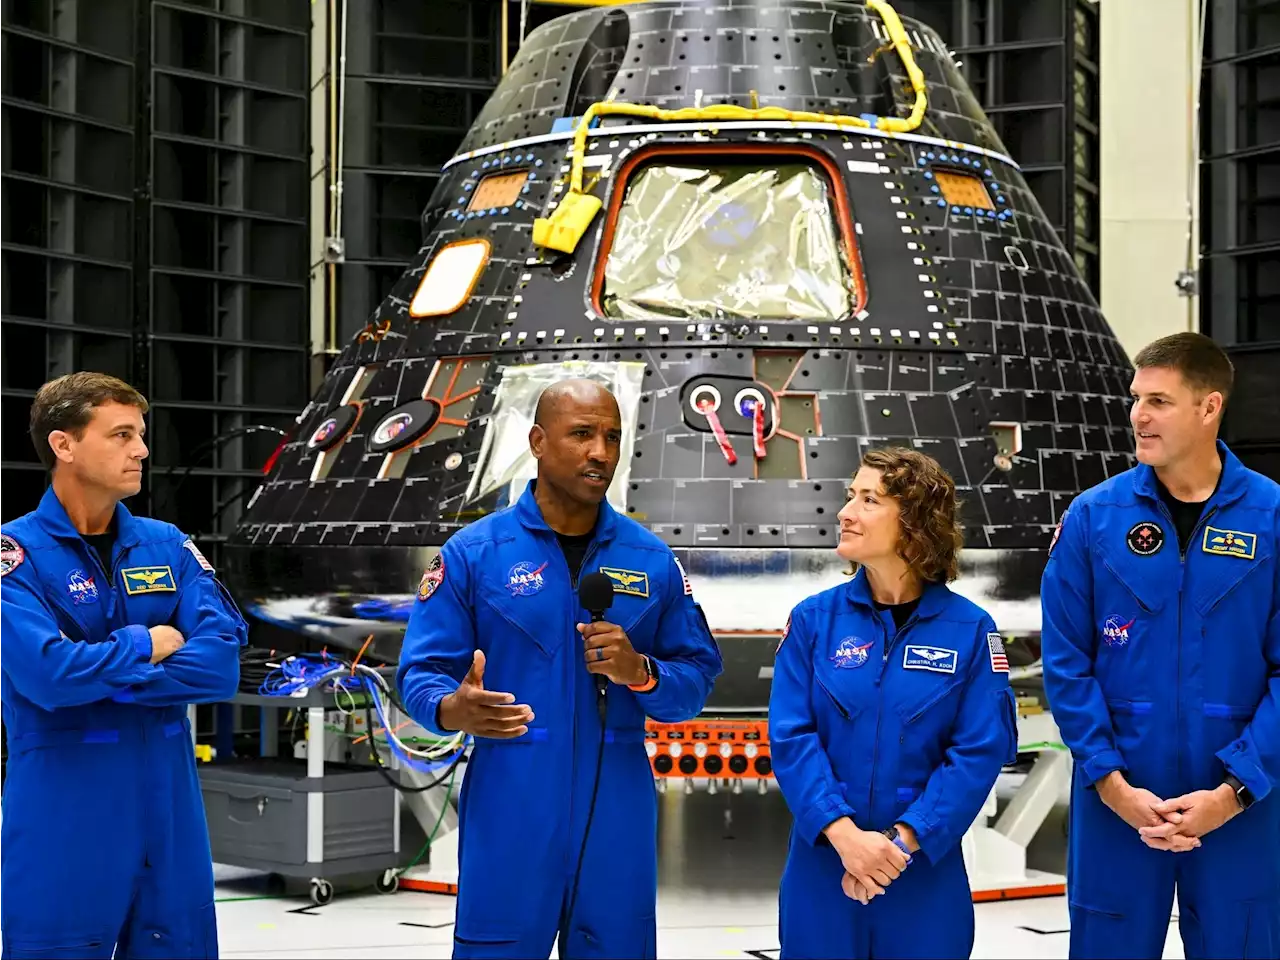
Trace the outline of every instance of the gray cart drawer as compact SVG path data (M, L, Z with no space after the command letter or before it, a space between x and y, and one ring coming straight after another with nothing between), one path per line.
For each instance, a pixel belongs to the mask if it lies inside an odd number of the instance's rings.
M307 779L305 761L268 758L199 768L213 860L225 864L268 861L283 864L303 864L307 862L308 795L312 793L323 793L323 859L329 861L395 852L395 790L375 771L329 763L322 778Z

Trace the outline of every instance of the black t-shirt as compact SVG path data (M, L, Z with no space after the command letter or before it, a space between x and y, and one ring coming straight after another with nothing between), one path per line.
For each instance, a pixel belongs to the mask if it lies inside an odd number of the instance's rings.
M1195 502L1187 502L1176 499L1157 476L1156 480L1159 496L1167 507L1173 520L1179 544L1179 554L1185 554L1189 540L1202 515L1207 500ZM1214 493L1221 482L1221 472Z
M912 600L896 605L873 601L875 608L879 611L890 610L896 628L899 632L920 604L921 596Z
M111 560L116 534L114 520L105 533L93 535L82 534L82 537L97 554L108 577L112 574Z
M573 536L557 533L556 535L561 547L570 571L572 583L576 586L583 561L595 533L590 532L586 534Z
M1186 502L1178 500L1157 480L1161 498L1168 508L1173 520L1178 540L1180 553L1185 553L1188 541L1202 514L1206 501L1192 502Z

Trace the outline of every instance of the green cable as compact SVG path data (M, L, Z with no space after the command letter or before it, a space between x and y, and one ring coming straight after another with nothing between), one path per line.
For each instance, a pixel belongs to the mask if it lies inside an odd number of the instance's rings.
M418 864L428 851L442 823L445 814L449 807L449 802L457 770L457 765L455 765L447 783L446 797L437 820L430 834L422 847L408 865L398 871L398 875L402 875Z

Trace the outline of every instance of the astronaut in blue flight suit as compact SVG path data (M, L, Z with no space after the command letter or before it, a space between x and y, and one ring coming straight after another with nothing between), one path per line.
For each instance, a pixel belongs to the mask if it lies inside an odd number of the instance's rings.
M538 475L512 507L474 522L450 538L422 578L402 648L397 684L409 715L436 734L462 730L476 737L460 796L459 892L455 929L454 957L547 957L558 935L560 956L655 957L656 794L644 743L646 717L672 723L699 714L723 662L679 562L663 541L612 509L604 498L619 458L620 415L609 391L589 380L567 380L544 390L530 435ZM609 576L614 593L604 621L590 622L577 597L577 581L591 572ZM604 717L599 713L596 677L608 678Z
M0 912L4 957L216 957L218 950L209 841L186 708L192 703L226 700L236 692L246 625L196 546L172 525L134 516L118 501L140 490L145 399L125 383L98 373L76 373L45 384L32 404L32 438L53 480L36 510L4 525L0 542L0 693L9 754L1 833Z
M1016 711L1002 639L989 614L945 586L955 575L960 538L954 483L935 461L913 450L868 450L840 512L839 556L860 566L852 580L807 598L794 608L776 656L769 717L773 770L795 819L780 891L779 932L782 958L968 957L974 944L974 914L960 840L976 818L1004 764L1016 758Z
M1042 584L1044 681L1052 712L1075 761L1071 798L1068 873L1072 957L1159 957L1163 951L1175 886L1180 908L1179 926L1186 957L1280 957L1280 806L1274 791L1280 769L1280 486L1247 468L1215 437L1234 374L1227 356L1207 337L1186 332L1156 341L1134 357L1132 419L1139 465L1083 493L1070 505L1054 536Z

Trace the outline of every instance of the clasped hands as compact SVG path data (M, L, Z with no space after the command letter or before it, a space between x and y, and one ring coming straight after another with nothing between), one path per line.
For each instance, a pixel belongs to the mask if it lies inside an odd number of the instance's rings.
M824 833L839 855L845 872L842 881L842 889L846 896L865 905L874 897L884 893L886 888L906 869L908 858L893 842L881 833L860 830L849 817L842 817L826 827ZM911 851L917 851L919 846L912 829L900 823L897 828L901 837Z
M1188 852L1201 846L1200 838L1219 827L1242 811L1229 785L1224 784L1212 790L1199 790L1163 801L1149 790L1131 786L1119 771L1114 771L1097 782L1098 795L1107 806L1138 832L1144 844L1153 849L1177 853Z
M486 662L485 653L475 650L471 667L458 688L440 701L438 719L442 730L461 731L474 736L498 739L513 739L525 734L535 714L527 704L515 704L515 694L485 689L483 679ZM626 685L639 685L646 682L648 674L643 657L635 651L622 627L603 621L577 624L577 629L584 639L584 659L589 673L603 675L613 682Z

